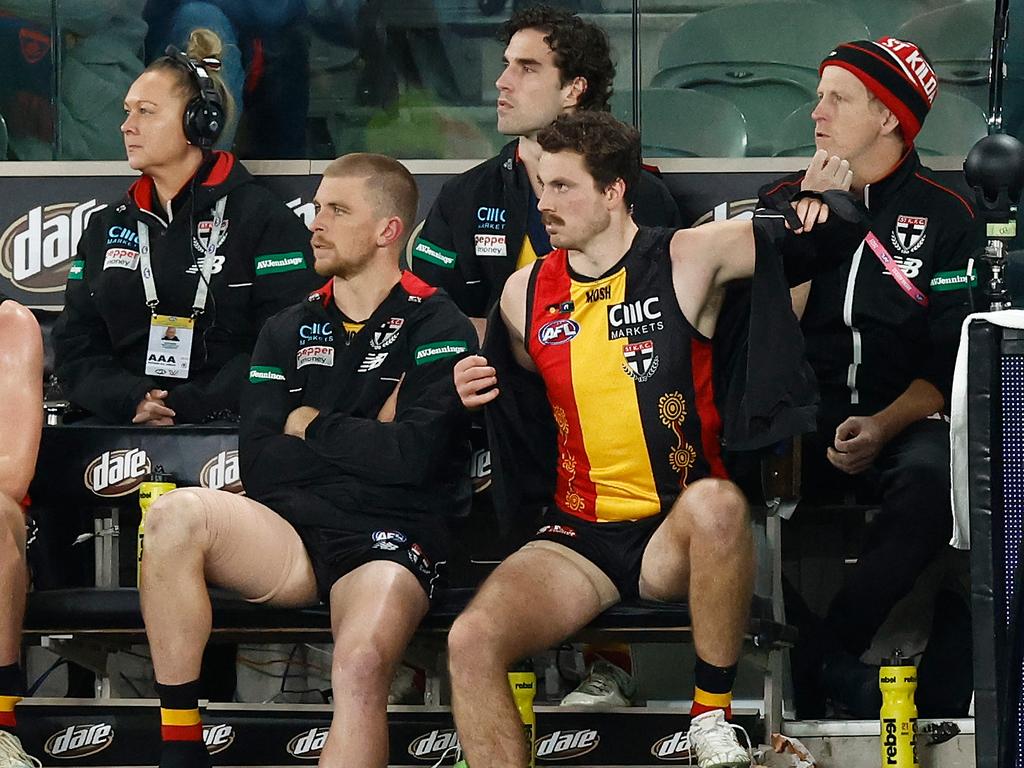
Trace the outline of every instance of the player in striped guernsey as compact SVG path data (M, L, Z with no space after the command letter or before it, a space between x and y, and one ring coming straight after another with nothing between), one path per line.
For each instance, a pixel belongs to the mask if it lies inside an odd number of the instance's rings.
M509 663L564 640L620 599L690 600L697 657L691 741L701 767L749 765L750 759L726 719L752 591L754 555L746 499L728 477L719 451L721 422L711 378L711 344L727 283L754 274L756 221L727 221L681 231L637 227L630 214L631 188L640 170L639 134L606 114L586 113L562 117L540 134L539 207L554 250L546 259L514 274L504 288L500 308L518 365L541 374L557 430L557 469L553 504L536 536L495 571L453 627L449 641L455 719L469 765L502 768L526 764L526 754L505 677ZM455 382L463 403L472 409L493 401L501 392L495 369L481 356L469 356L455 367ZM812 161L804 187L811 190L846 189L851 182L847 164L821 154ZM795 205L805 231L825 221L829 212L823 201L804 198Z

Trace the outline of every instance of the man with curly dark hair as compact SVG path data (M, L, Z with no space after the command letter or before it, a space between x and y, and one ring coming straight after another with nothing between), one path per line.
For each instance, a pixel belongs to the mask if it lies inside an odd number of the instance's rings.
M552 250L538 211L537 165L541 152L535 136L560 115L579 111L607 111L615 72L608 36L601 28L563 9L536 6L517 11L504 25L501 38L506 44L503 70L497 81L497 128L500 133L518 138L506 145L499 154L447 182L435 202L412 248L411 270L431 284L445 289L482 332L486 312L498 301L505 281L515 271ZM652 173L644 171L637 187L633 216L639 224L654 226L680 226L679 210L664 184Z

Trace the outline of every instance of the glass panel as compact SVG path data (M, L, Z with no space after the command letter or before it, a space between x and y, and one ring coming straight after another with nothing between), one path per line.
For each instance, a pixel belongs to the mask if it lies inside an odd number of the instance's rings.
M837 43L893 35L919 43L932 60L940 81L939 96L917 142L921 155L963 155L986 131L987 79L995 0L977 0L949 5L948 0L914 0L896 3L891 0L761 0L753 3L724 0L652 0L641 7L641 82L645 89L640 115L646 155L672 156L803 156L813 154L814 145L810 114L816 100L817 70L821 60Z
M37 0L0 0L0 119L0 159L51 160L54 155L56 126L54 101L55 77L54 25L49 3L41 3Z

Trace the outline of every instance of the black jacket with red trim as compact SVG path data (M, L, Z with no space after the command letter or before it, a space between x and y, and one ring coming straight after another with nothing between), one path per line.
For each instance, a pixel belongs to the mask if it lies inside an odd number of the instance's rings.
M342 325L345 319L332 298L333 283L269 319L259 337L242 399L240 454L242 480L248 495L272 508L294 524L357 530L378 530L382 519L448 516L465 512L470 500L468 418L453 384L454 362L478 348L474 327L447 296L405 271L401 280L355 334L347 335ZM301 406L315 407L320 414L308 425L304 439L282 433L289 413ZM377 415L397 386L398 394L394 421L380 422Z
M531 186L523 164L518 158L518 138L505 145L498 155L447 181L435 201L413 245L410 268L428 283L446 290L460 308L471 317L484 317L499 299L506 280L514 272L526 232ZM679 210L667 187L654 172L644 169L635 196L634 219L640 225L678 228L682 224Z
M918 303L903 290L864 241L847 251L840 266L814 278L801 324L806 340L807 354L818 379L822 398L822 421L831 423L852 415L871 415L892 403L916 377L932 382L948 400L961 323L972 307L972 287L977 285L977 273L966 275L969 260L985 247L985 228L964 195L938 181L931 170L923 166L912 148L888 177L865 188L864 203L868 211L870 227L907 276L927 297L927 306ZM765 186L760 192L760 203L777 207L798 192L802 172ZM813 239L800 244L813 247Z
M94 214L81 238L65 291L65 308L54 331L57 371L70 401L110 423L129 423L146 391L156 388L169 390L168 406L175 410L177 423L195 423L222 411L238 412L238 399L248 368L248 359L265 319L302 298L323 281L311 269L312 259L308 233L301 220L227 152L215 152L201 167L194 182L186 185L172 202L170 216L159 208L152 179L144 175L132 185L124 199ZM206 309L196 323L188 380L144 375L151 313L146 303L138 256L138 221L148 225L160 315L189 316L198 284L215 203L227 194L224 227L212 269Z

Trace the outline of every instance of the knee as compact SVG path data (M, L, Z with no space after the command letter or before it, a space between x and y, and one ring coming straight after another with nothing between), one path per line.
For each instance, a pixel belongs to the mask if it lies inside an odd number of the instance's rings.
M199 494L193 489L184 488L174 490L159 497L148 510L145 521L145 550L147 558L156 558L166 556L179 556L186 551L205 546L207 528L207 510Z
M348 692L360 697L374 693L381 694L386 697L390 686L393 667L396 661L385 656L379 647L371 642L363 642L350 646L335 645L332 661L332 685L335 692Z
M448 636L448 646L449 668L453 676L457 676L461 673L469 673L481 667L507 663L501 656L500 639L494 632L495 622L471 606L455 620Z
M750 525L749 508L745 497L736 485L727 481L715 479L706 479L697 482L686 490L677 503L678 510L682 515L694 539L711 543L725 543L734 542L750 535Z
M0 562L5 563L23 559L26 535L24 514L20 504L0 492Z

